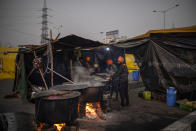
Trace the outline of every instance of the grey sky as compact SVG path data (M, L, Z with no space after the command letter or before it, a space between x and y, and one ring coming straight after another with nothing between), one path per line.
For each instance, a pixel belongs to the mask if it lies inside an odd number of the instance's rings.
M57 28L61 25L63 26L58 30L62 33L60 37L65 36L71 34L75 34L87 38L101 41L105 37L99 33L103 32L119 29L121 35L125 35L129 37L133 37L144 33L152 29L158 29L163 28L163 14L159 13L153 13L152 11L156 9L163 10L175 5L177 2L181 5L174 9L169 11L166 15L166 28L190 26L192 25L196 25L196 0L47 0L47 6L53 10L48 13L53 17L49 17L50 25L49 23L49 28L53 30L54 36L58 33ZM40 11L43 5L43 0L0 0L0 44L5 46L6 45L11 44L15 46L19 44L40 44L41 24L41 11Z

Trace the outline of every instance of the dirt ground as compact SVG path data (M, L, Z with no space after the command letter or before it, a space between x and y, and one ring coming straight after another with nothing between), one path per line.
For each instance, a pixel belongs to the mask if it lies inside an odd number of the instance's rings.
M13 112L24 112L34 114L34 104L31 104L27 102L25 102L19 99L15 98L13 98L5 99L4 96L9 95L13 93L12 90L14 82L13 80L0 80L0 113Z
M130 106L119 109L119 101L112 101L113 108L112 112L106 113L107 120L102 120L98 118L93 120L83 119L78 119L79 125L79 131L131 131L129 130L138 131L155 131L159 130L163 128L182 117L188 114L189 112L181 110L177 107L168 107L164 102L154 101L147 101L137 96L139 91L144 90L138 84L134 84L130 83L129 88ZM24 117L18 117L17 122L21 127L25 127L20 125L24 124L24 120L28 121L25 117L30 117L29 121L32 121L34 114L34 105L27 102L23 102L19 99L14 98L10 99L5 99L4 96L11 93L13 82L12 80L0 80L0 113L14 113L20 116L18 112L22 112ZM27 127L19 130L34 130L32 129L27 128L32 126Z

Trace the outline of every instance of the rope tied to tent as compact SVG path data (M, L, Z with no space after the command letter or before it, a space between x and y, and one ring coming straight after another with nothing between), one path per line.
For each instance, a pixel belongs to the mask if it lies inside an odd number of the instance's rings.
M49 68L47 69L53 72L57 75L66 80L72 83L73 84L77 84L67 78L63 76L55 71Z

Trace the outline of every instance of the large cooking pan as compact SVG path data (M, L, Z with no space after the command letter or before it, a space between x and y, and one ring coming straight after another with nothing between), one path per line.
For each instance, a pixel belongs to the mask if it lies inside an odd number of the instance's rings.
M74 91L73 92L67 93L63 95L56 95L48 96L37 99L36 98L35 109L35 116L37 121L40 122L48 123L52 124L59 123L70 123L74 121L78 116L78 99L81 93Z
M94 82L94 84L75 84L59 85L55 86L51 88L52 90L63 91L78 91L82 94L81 95L79 99L80 102L98 102L102 100L103 98L103 91L105 86L103 85L105 84L96 84L96 82Z
M94 87L89 87L85 90L84 91L80 98L80 102L99 102L103 100L103 92L104 86L98 86Z
M81 84L77 83L79 84L72 84L60 85L56 85L50 88L49 90L64 91L79 91L81 94L80 99L83 95L85 91L86 93L87 88L88 88L87 84Z

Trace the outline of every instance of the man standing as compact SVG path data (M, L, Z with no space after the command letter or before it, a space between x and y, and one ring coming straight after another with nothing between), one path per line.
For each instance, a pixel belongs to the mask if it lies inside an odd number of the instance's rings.
M87 56L85 59L86 60L85 64L85 67L89 70L91 68L90 63L91 58Z
M113 61L109 59L108 61L107 59L107 67L106 72L108 72L110 74L111 78L111 82L110 95L111 99L114 91L116 92L116 100L118 100L118 96L119 86L118 88L119 84L119 77L117 75L113 75L117 72L117 68L115 64L113 64Z
M128 88L128 70L124 62L124 58L121 56L118 57L118 62L119 66L118 70L115 75L119 76L119 78L120 88L119 86L121 101L121 106L127 106L129 105L129 101ZM126 104L125 102L126 100Z

